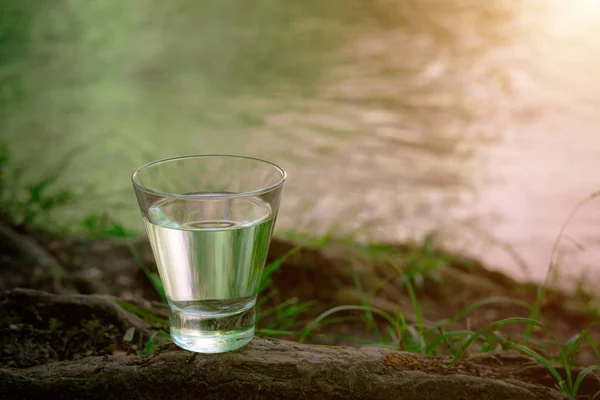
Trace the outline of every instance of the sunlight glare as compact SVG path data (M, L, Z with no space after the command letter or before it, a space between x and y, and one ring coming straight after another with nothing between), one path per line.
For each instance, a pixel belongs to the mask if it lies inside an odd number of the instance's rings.
M557 12L561 12L567 18L575 20L587 20L600 18L600 0L567 0L569 1L561 0L555 1L553 5Z
M554 32L570 35L571 34L589 34L600 25L600 0L549 0L546 4L546 9L548 12L549 22Z

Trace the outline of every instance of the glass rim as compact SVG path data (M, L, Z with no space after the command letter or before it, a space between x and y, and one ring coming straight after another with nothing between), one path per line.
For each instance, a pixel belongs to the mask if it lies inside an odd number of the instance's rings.
M141 166L134 171L131 178L133 184L135 188L147 193L162 197L187 199L210 198L212 199L246 197L264 194L277 189L285 183L287 176L286 171L274 163L266 160L254 157L241 155L229 154L198 154L196 155L190 155L169 157L149 162ZM250 191L238 193L226 193L214 194L210 193L196 194L184 194L158 191L146 187L135 180L142 170L155 165L178 160L210 158L220 158L244 159L254 161L269 165L273 167L280 172L281 178L275 183L265 187Z

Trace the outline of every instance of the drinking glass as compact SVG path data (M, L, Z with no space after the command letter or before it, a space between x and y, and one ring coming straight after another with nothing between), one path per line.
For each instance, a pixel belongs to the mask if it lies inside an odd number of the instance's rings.
M170 328L172 340L180 347L196 352L215 353L233 350L243 346L253 339L255 327L255 307L257 294L278 210L286 175L285 171L273 163L250 157L231 155L198 155L172 158L152 162L137 169L132 176L133 185L170 308Z

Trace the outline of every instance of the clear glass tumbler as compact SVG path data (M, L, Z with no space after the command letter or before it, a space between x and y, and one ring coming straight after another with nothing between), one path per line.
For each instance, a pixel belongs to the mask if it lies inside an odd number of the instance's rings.
M286 174L281 168L267 161L249 157L229 155L200 155L165 159L146 164L134 172L132 179L146 229L170 307L170 326L172 339L178 346L191 351L210 353L230 351L247 344L254 336L256 298L277 214Z

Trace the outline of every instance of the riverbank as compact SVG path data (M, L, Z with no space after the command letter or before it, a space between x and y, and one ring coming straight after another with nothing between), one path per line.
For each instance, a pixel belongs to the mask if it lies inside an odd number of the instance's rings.
M297 238L293 240L273 239L259 301L258 335L315 344L381 347L432 356L454 356L493 352L533 351L550 362L560 363L566 356L570 365L594 365L600 362L597 343L600 339L600 330L595 325L599 319L597 298L583 292L572 293L546 288L536 310L539 288L532 283L520 283L501 273L489 270L479 261L438 249L431 238L420 244L378 244L364 245L325 238L318 240ZM81 344L81 351L46 351L42 362L72 360L91 355L131 354L148 349L152 352L157 345L168 341L167 309L151 280L156 268L147 240L113 236L109 238L58 237L42 232L32 232L1 226L3 267L0 273L1 291L18 287L35 289L68 296L98 294L116 296L120 307L151 324L155 332L166 332L148 342L149 337L123 348L119 334L106 331L98 347ZM39 360L35 355L18 353L31 351L31 347L10 347L5 344L3 357L5 365L20 365L18 360ZM13 326L29 329L9 318L2 321L2 329L10 332ZM480 337L467 347L476 332L488 326ZM546 380L557 379L548 371Z

